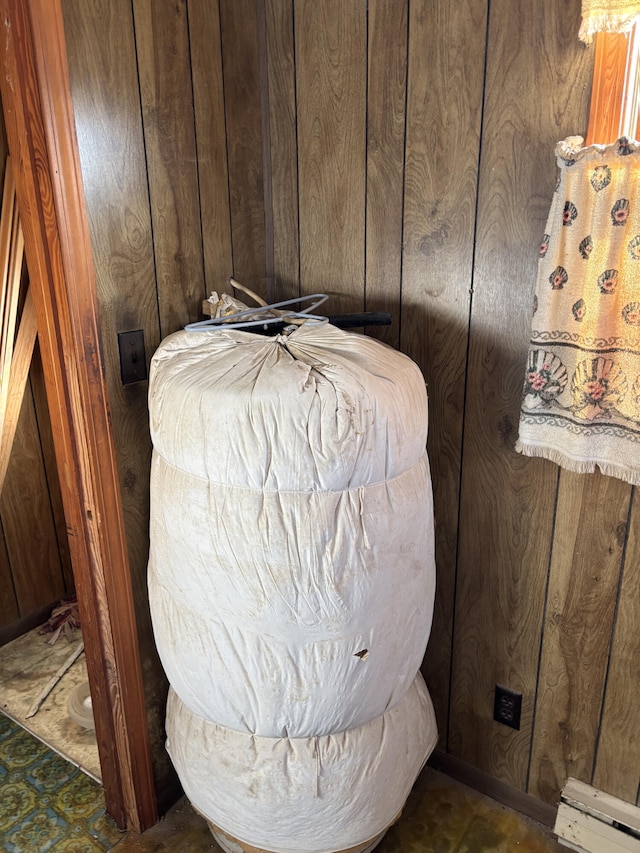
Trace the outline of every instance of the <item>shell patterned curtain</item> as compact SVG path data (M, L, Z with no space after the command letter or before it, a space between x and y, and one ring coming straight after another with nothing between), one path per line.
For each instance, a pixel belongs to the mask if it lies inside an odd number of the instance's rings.
M598 467L606 474L640 485L640 145L623 138L611 145L592 145L584 149L582 137L572 137L557 145L556 152L560 173L540 251L534 310L516 450L526 455L548 458L575 472L589 472Z

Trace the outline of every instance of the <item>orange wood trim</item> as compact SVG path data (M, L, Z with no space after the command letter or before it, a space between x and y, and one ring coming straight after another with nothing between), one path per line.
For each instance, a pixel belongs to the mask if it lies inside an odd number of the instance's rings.
M85 644L107 808L120 827L141 830L156 822L157 812L130 577L117 468L99 346L95 280L67 69L62 13L59 0L0 0L2 34L0 86L21 218L25 237L25 250L35 305L47 394Z
M589 122L586 140L586 145L597 144L607 144L613 142L618 138L620 125L627 72L627 59L629 47L629 37L623 33L619 34L609 33L597 33L595 37L595 56Z
M30 286L26 296L11 362L8 386L6 390L6 409L3 415L2 427L0 435L0 494L4 485L15 435L28 377L37 335L37 328L35 310Z
M6 279L3 280L3 298L0 340L0 435L3 429L7 402L7 394L10 381L12 359L18 315L18 302L21 284L24 255L24 243L23 234L18 213L16 208L13 215L10 254Z

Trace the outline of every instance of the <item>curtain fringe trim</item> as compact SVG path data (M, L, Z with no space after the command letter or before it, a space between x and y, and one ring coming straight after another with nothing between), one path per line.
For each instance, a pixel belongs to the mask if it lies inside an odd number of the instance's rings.
M634 472L627 468L610 463L593 460L581 460L572 458L560 451L549 447L526 443L518 439L515 445L516 452L529 457L546 459L571 472L582 474L593 473L598 467L602 474L620 479L632 485L640 485L640 471Z
M588 15L583 18L579 31L579 37L586 45L591 43L594 35L598 32L612 32L616 33L627 32L630 30L639 18L638 13L630 13L617 15L602 13L604 14L594 16Z

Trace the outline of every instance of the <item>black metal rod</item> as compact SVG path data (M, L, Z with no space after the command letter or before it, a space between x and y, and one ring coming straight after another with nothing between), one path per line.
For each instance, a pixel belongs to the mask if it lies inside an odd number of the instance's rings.
M391 325L392 320L390 312L363 312L359 313L354 313L330 316L328 317L329 323L343 329L370 326Z

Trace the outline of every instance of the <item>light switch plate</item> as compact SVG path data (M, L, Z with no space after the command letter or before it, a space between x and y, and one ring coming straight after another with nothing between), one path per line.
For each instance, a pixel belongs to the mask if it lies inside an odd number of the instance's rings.
M147 371L143 330L118 332L118 343L120 360L121 378L123 385L139 382L147 379Z

